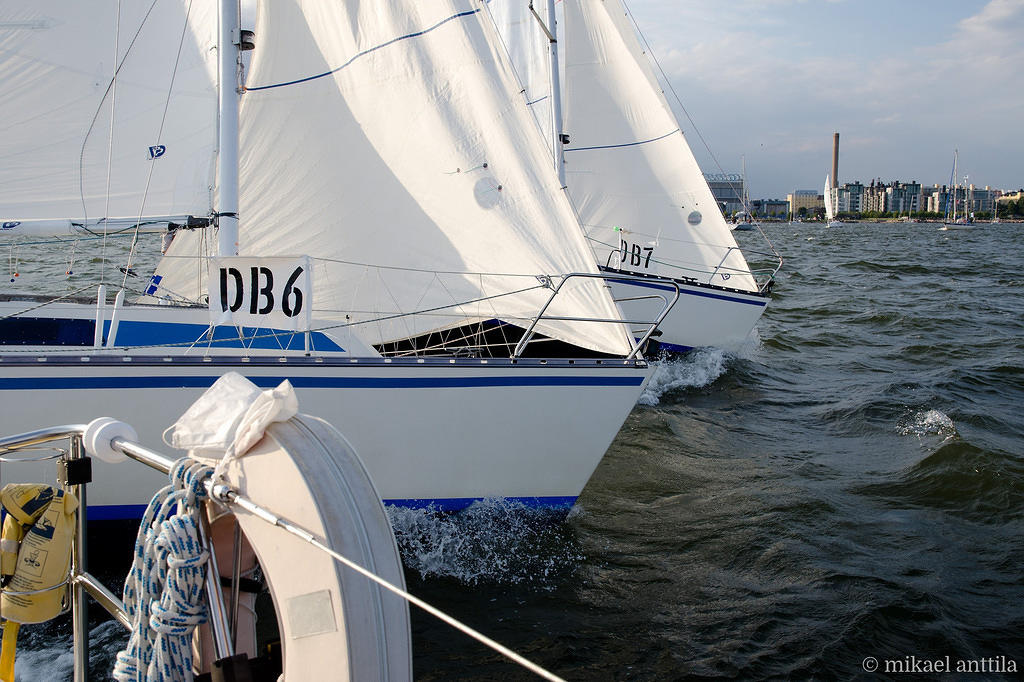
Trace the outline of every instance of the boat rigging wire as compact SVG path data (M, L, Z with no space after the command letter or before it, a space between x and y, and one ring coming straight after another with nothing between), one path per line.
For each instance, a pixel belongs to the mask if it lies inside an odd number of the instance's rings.
M174 83L181 60L182 50L187 33L193 0L190 0L185 12L185 17L173 68L168 85L164 106L156 138L157 142L161 141L173 90ZM138 245L139 225L142 221L145 209L145 205L158 158L154 157L150 160L150 164L145 189L140 203L138 219L127 261L126 270L130 269L133 264L137 245ZM127 285L128 276L126 271L121 287L123 290Z
M428 314L462 306L526 292L537 289L545 289L545 285L539 284L534 286L471 300L453 303L408 313L397 313L371 319L327 325L309 329L311 333L352 327L414 315ZM92 288L92 285L87 285L60 297L48 300L38 305L0 318L0 321L16 317L59 301ZM197 346L202 338L195 341L170 343L133 345L116 348L138 350L152 348L176 348ZM269 338L280 339L282 335L279 331L245 336L245 340L252 341ZM74 347L49 347L47 353L81 353L83 349ZM38 353L38 350L22 350L5 348L3 353L18 354L24 353L31 354ZM212 346L228 339L208 339L208 347ZM293 332L297 336L303 332Z
M114 72L111 77L111 109L108 139L104 216L109 216L110 188L113 151L113 144L115 129L116 90L117 80L117 67L119 48L121 10L121 2L118 0L115 23L114 44L114 57L112 63L114 67ZM103 239L101 249L101 269L100 284L105 283L107 225L104 219Z
M48 300L37 305L24 310L1 317L0 316L0 321L20 316L25 314L52 304L61 300L71 297L93 287L92 283L87 285L56 298Z
M114 78L112 78L100 100L91 122L83 138L79 161L79 187L84 219L88 220L88 208L85 200L84 177L85 152L87 143L103 107L103 103L113 88ZM138 29L129 44L123 57L115 70L115 76L119 73L146 23L158 0L154 0L141 21ZM100 235L93 233L96 237Z

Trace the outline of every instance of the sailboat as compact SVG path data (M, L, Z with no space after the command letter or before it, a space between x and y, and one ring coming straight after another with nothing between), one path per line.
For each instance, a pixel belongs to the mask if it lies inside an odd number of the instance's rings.
M140 438L151 442L219 376L234 369L264 389L289 379L307 410L347 434L387 503L457 509L487 496L562 507L572 505L634 404L651 372L634 334L637 316L624 322L566 199L491 22L477 1L348 0L327 5L309 0L260 2L253 32L240 30L237 0L98 6L45 0L2 6L0 69L8 112L0 145L0 216L7 235L105 236L115 230L160 231L167 251L147 285L133 289L129 276L80 286L60 297L7 296L0 305L0 431L15 432L59 418L71 424L94 417L98 407L135 425ZM137 517L162 477L100 470L90 500L92 519ZM29 467L17 468L26 481L43 475Z
M559 4L565 16L559 23L554 2L548 2L546 19L541 17L533 3L493 0L488 4L512 57L523 86L523 98L530 103L549 140L553 158L601 271L613 274L628 273L650 280L612 283L612 289L626 316L647 317L672 289L655 278L668 278L681 290L680 300L659 328L659 341L663 349L680 352L707 345L733 350L740 348L767 306L776 267L756 272L749 267L684 137L621 1L565 0ZM549 62L545 70L535 56L546 52ZM757 253L759 259L778 259L773 253ZM565 97L561 97L563 73Z
M841 226L844 224L835 218L835 202L834 189L832 185L830 175L826 174L823 194L825 209L825 213L826 227L832 227Z
M968 196L967 177L964 178L964 209L962 215L958 215L960 196L958 180L958 149L955 149L950 181L951 198L947 201L943 224L940 230L944 231L954 229L967 229L973 221L968 214Z

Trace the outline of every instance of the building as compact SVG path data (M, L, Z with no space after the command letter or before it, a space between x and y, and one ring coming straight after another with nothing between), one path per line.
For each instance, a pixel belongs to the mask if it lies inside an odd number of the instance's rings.
M889 213L899 213L922 212L922 194L921 185L915 181L908 183L897 181L886 183L879 181L874 180L865 188L862 203L862 212Z
M731 216L744 211L744 199L746 192L743 175L735 173L722 173L718 174L703 174L713 195L724 215Z
M789 201L774 199L756 199L751 201L751 211L755 216L762 217L771 217L784 219L788 217L789 209Z
M979 213L987 213L991 215L996 202L1002 193L1000 190L993 189L986 185L984 189L978 189L971 185L968 193L970 206L969 207L972 212Z
M864 187L859 181L852 183L847 183L835 190L836 195L834 204L836 208L836 213L859 213L863 211Z
M950 195L947 186L935 184L932 187L923 189L923 204L927 212L939 214L945 214Z
M800 209L804 209L804 214L813 214L824 210L824 196L815 190L796 190L786 196L790 214L795 216L800 214Z
M908 183L903 183L895 181L890 185L886 187L885 211L899 214L906 213L921 213L921 185L915 181Z

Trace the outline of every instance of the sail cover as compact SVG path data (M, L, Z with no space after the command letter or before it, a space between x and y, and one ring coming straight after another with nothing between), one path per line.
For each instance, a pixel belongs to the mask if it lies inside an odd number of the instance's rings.
M686 277L712 284L756 292L757 286L663 94L620 0L564 0L565 130L572 139L565 153L567 185L574 205L597 253L599 265L677 278Z
M240 115L240 254L245 255L310 255L314 257L314 316L377 321L355 328L366 341L376 343L414 336L470 319L527 322L551 295L536 276L597 271L575 216L557 181L546 146L527 107L493 25L479 1L352 0L331 3L277 0L260 4L256 43ZM549 315L620 320L605 284L599 280L575 280L548 311ZM549 321L537 327L542 333L599 351L621 353L630 348L623 325ZM195 254L195 239L177 237L159 271L167 289L182 292L197 269L186 257ZM396 319L382 318L416 311L435 312Z
M8 226L24 220L89 220L110 217L209 215L216 143L216 10L207 2L119 3L113 0L90 2L0 0L0 81L3 85L3 114L0 118L0 219ZM115 61L119 68L115 88L112 84Z

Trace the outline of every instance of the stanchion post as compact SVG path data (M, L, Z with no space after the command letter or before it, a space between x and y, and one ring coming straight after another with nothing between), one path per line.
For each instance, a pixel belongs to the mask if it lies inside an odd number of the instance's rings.
M87 572L87 484L91 478L91 472L80 435L72 435L70 439L70 461L82 460L78 468L79 475L68 474L70 467L65 468L65 480L61 483L70 484L79 503L76 527L73 543L71 576L73 635L74 633L74 660L73 673L75 682L85 682L88 678L89 643L88 630L88 605L86 589L81 583L74 581L74 577Z

